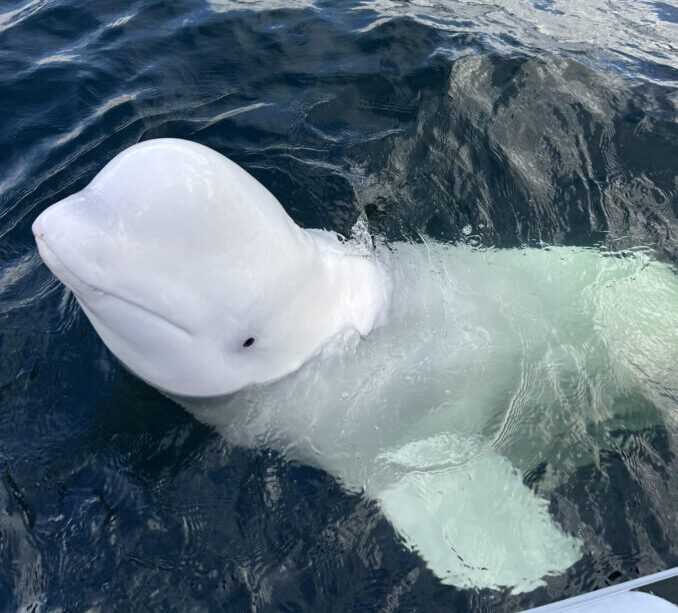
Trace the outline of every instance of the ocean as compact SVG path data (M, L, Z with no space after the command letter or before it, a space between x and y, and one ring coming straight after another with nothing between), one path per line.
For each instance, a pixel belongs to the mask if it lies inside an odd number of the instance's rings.
M300 225L348 233L361 215L385 241L428 238L483 247L599 246L621 253L643 249L667 264L678 264L678 8L675 0L346 0L129 0L5 0L0 8L0 542L0 610L34 612L229 611L306 612L517 611L678 565L678 424L671 414L659 424L605 424L612 442L553 492L550 511L580 525L585 555L564 574L525 594L443 586L415 552L409 551L373 502L343 490L332 476L268 450L233 447L172 402L128 373L103 345L70 294L40 262L30 224L48 205L85 186L103 165L128 146L155 137L180 137L206 144L233 159L266 186ZM538 493L549 466L523 474L523 481ZM630 398L633 415L655 410L649 398Z

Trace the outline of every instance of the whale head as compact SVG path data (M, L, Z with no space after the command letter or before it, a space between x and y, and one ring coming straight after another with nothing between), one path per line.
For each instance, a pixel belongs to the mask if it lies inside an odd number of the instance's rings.
M330 273L313 234L298 228L272 194L239 166L207 147L181 140L161 139L141 143L124 151L107 164L86 188L47 208L32 225L40 255L49 268L73 293L104 343L130 370L158 389L176 396L204 397L225 395L248 385L277 379L298 368L337 328L347 325L327 303L334 288L328 285L336 275Z

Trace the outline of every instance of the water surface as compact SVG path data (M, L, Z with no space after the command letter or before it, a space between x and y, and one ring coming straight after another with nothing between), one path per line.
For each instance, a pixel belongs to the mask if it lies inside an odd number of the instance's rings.
M619 249L647 248L662 261L676 263L678 206L678 4L620 0L347 2L199 0L112 2L26 0L3 4L0 22L0 468L0 607L4 610L62 611L211 610L244 611L512 611L678 565L675 421L608 424L610 445L551 494L551 514L580 526L588 549L568 573L525 595L442 586L416 555L407 551L373 504L356 494L346 494L327 473L288 462L274 452L235 448L123 370L104 348L71 297L40 264L29 224L47 205L84 186L115 153L140 140L166 136L190 138L228 154L267 186L301 225L347 232L362 213L373 231L390 239L426 237L500 247L550 243ZM627 399L630 415L654 415L657 408L643 397ZM546 489L547 465L522 476L535 491Z

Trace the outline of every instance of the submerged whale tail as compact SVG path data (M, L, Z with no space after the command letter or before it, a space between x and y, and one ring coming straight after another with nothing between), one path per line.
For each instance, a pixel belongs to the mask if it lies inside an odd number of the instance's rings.
M534 494L523 482L519 473L506 458L487 448L468 459L469 444L458 436L438 435L429 439L409 444L383 458L388 465L401 473L377 495L385 514L403 538L408 547L418 552L430 568L444 583L466 588L495 588L510 587L514 593L532 590L541 585L545 576L559 574L580 558L580 543L578 539L567 535L555 524L548 511L547 501ZM458 465L430 465L431 459L466 458Z

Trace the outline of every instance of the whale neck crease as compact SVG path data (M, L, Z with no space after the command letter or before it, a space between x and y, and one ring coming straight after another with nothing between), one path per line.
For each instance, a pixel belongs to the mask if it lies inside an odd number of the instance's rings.
M323 278L318 280L319 290L326 294L324 302L328 305L328 316L334 319L336 323L337 333L347 329L354 329L362 336L367 336L374 328L382 325L386 322L391 301L392 284L387 266L375 253L365 253L352 241L341 243L335 233L318 230L306 230L307 235L314 241L322 266Z

